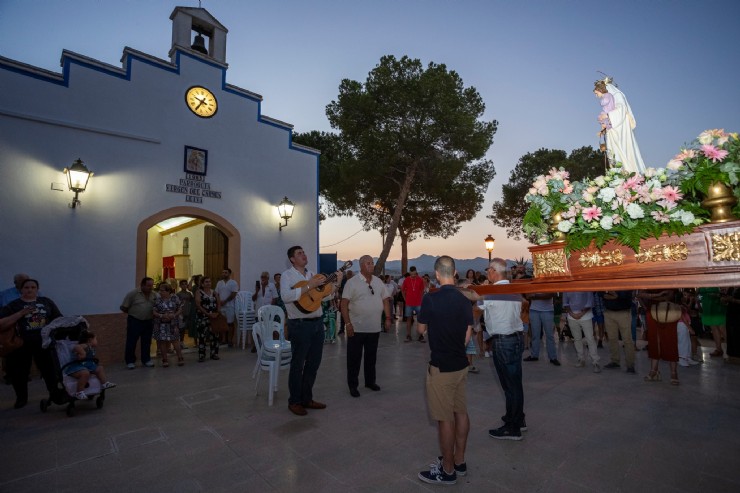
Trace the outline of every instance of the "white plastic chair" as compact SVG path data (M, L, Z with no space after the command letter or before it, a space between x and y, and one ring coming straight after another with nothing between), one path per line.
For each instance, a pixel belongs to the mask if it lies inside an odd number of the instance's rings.
M239 291L235 299L235 311L237 326L235 346L238 346L241 339L241 348L246 349L246 344L248 340L248 332L252 327L256 320L255 306L252 300L252 292L248 291Z
M253 325L253 336L257 349L258 358L253 377L254 378L256 372L255 395L259 394L258 390L261 374L261 370L269 371L268 392L268 405L272 406L273 402L273 393L278 391L278 382L279 370L289 368L292 358L291 346L289 342L285 341L282 326L278 326L277 322L259 321ZM278 332L278 338L274 339L275 332Z
M285 339L285 312L279 306L273 305L266 305L259 308L257 312L257 323L265 323L265 331L268 327L272 327L266 340L273 340L273 335L276 331L282 348L286 348L289 352L291 348L290 342ZM252 374L253 379L256 375L260 366L260 360L259 356Z

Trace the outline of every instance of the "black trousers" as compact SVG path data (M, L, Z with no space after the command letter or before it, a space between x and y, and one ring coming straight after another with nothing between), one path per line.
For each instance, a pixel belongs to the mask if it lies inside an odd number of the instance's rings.
M48 390L53 394L57 388L57 384L56 374L49 350L41 348L41 339L39 338L26 339L22 347L12 352L6 356L6 370L10 379L18 400L28 401L28 378L30 373L32 361L35 363L40 372Z
M365 385L372 385L376 383L376 361L379 336L379 332L367 333L355 332L353 337L347 337L347 381L350 389L356 389L359 384L359 372L363 357L363 349L364 351L364 379Z

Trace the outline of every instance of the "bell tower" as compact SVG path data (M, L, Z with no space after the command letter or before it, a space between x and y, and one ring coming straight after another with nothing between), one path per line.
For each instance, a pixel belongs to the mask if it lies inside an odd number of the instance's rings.
M191 52L195 52L219 62L226 64L226 38L228 30L205 9L201 8L181 7L176 7L169 18L173 21L172 30L172 47L169 53L170 58L174 62L175 51L179 49Z

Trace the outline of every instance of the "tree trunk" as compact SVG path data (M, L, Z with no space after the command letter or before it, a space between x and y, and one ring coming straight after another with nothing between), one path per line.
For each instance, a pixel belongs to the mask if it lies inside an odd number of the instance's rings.
M405 274L408 270L408 241L409 235L399 231L399 235L401 239L401 275Z
M381 273L395 239L396 234L400 221L403 209L405 205L419 165L417 161L409 166L397 198L390 224L388 226L388 231L383 248L374 268L374 273L377 277Z

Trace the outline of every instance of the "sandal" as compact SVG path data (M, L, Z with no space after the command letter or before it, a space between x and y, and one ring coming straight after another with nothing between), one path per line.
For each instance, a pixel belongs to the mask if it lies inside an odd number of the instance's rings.
M169 365L167 358L166 360L165 358L162 362L162 367L167 368Z
M183 366L184 364L184 358L182 357L178 357L178 361L177 365L179 366Z
M409 335L407 335L405 341L403 342L410 342L412 341L412 337Z
M714 351L710 353L710 357L720 357L724 355L723 351L719 349L715 349Z
M660 371L656 370L657 371L650 371L648 375L644 377L644 381L648 382L655 381L661 381L661 376Z
M674 375L671 375L670 385L676 386L680 385L677 374L672 374Z

